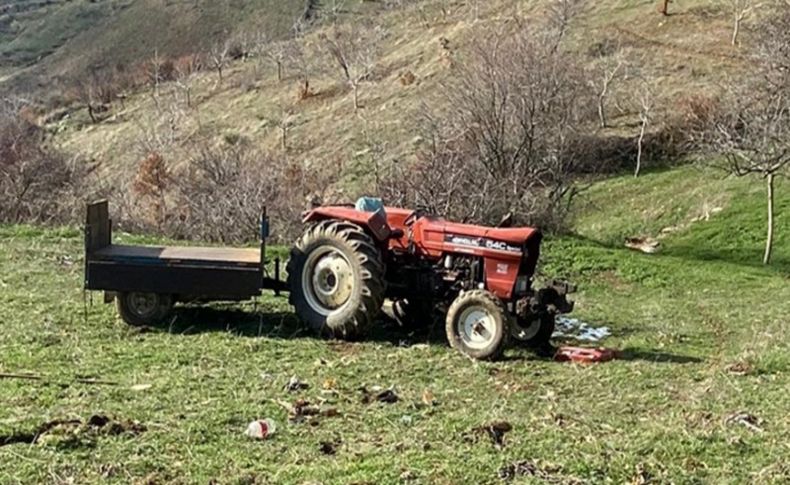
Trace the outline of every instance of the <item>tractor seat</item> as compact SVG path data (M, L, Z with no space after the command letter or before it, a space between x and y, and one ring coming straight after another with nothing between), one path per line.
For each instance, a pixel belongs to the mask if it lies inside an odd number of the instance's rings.
M367 197L360 197L355 204L355 208L357 211L364 212L380 213L386 219L386 214L385 207L383 202L381 198Z
M355 210L363 212L380 214L385 222L388 220L387 215L383 201L379 198L369 197L360 197L355 204ZM404 232L400 229L393 229L389 228L389 239L398 239L404 236Z

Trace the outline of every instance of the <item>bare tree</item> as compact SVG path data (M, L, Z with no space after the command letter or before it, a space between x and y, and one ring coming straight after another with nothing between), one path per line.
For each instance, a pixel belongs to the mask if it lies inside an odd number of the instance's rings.
M200 58L195 55L187 55L177 60L174 72L175 83L177 87L184 95L184 100L187 108L192 108L192 84L196 75L200 69Z
M572 21L581 14L585 6L584 0L554 0L549 5L548 11L549 27L547 33L554 37L552 49L557 50L565 37Z
M213 69L217 72L218 78L217 86L221 85L223 81L223 72L229 60L230 43L227 41L216 43L210 48L209 56Z
M290 128L294 125L295 111L293 104L284 104L275 106L270 110L273 114L269 119L276 124L280 132L280 147L283 153L288 152L289 132Z
M730 0L732 10L734 19L733 28L733 32L731 42L733 46L738 46L738 39L742 22L751 14L754 9L759 7L759 4L754 2L753 0Z
M289 39L278 41L272 41L264 34L259 34L254 51L260 60L271 62L276 67L277 81L282 82L285 78L287 65L292 67L300 77L307 77L305 72L309 70L303 46L303 40L299 35Z
M736 176L760 176L766 184L767 227L763 264L770 264L774 234L774 201L775 179L790 172L790 69L790 12L785 11L776 15L764 25L755 57L755 72L750 79L737 82L730 86L720 112L710 117L707 130L701 138L706 147L724 156L724 163L716 165Z
M643 148L646 132L652 121L652 114L654 103L653 86L647 81L643 81L638 95L640 127L640 131L637 141L637 156L634 174L634 177L638 177L641 171L642 165Z
M334 28L330 35L322 34L321 39L333 62L340 69L343 79L353 91L354 110L358 110L360 106L359 101L359 92L360 84L368 80L372 74L378 59L380 49L385 33L381 27L366 28L354 27Z
M606 101L610 93L612 83L621 76L625 63L624 58L620 55L608 57L601 61L597 67L598 82L590 81L597 90L599 123L601 128L608 128L607 119L605 109Z

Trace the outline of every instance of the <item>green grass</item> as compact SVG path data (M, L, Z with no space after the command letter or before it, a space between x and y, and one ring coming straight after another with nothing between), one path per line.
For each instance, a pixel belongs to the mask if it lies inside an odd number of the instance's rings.
M548 480L621 483L648 477L663 483L786 483L790 475L787 462L790 427L787 391L790 386L790 342L786 337L790 307L790 281L781 268L764 268L730 249L752 250L751 232L759 229L761 194L744 183L700 177L692 184L690 168L598 183L584 198L589 203L577 222L580 236L548 240L541 269L547 274L569 276L581 284L575 315L591 323L610 326L614 334L604 344L623 350L623 359L594 366L559 365L514 348L501 363L473 363L445 347L440 329L412 337L381 328L366 342L350 344L317 340L297 326L285 300L266 295L258 304L180 310L172 324L148 333L126 327L97 294L83 317L81 240L78 229L0 228L0 372L31 372L47 376L45 381L0 379L0 435L32 430L51 419L82 418L103 413L120 420L137 420L148 428L142 434L54 433L37 444L0 445L0 483L64 482L229 483L401 483L407 471L416 483L498 483L497 469L521 459L535 463ZM665 239L665 252L647 256L619 248L619 237L636 232L653 233L694 213L696 190L721 195L722 212ZM341 416L319 419L316 425L287 422L286 411L272 400L293 401L299 397L338 408ZM500 451L483 436L476 442L464 439L470 429L500 419L513 424ZM252 442L242 435L249 419L274 417L280 429L270 441ZM359 386L394 386L402 400L394 404L362 404ZM735 412L748 412L761 419L761 433L726 421ZM293 395L282 389L293 374L312 385ZM75 376L117 381L116 386L75 383ZM321 454L319 442L341 440L334 456ZM439 404L429 408L420 403L424 391L430 388ZM787 231L783 225L776 255L788 254ZM782 185L779 221L786 221L788 197ZM652 218L642 215L663 203L668 215ZM336 393L322 392L323 382L336 379ZM716 237L735 228L748 235ZM151 388L134 391L136 384L150 384ZM729 371L737 363L746 374Z

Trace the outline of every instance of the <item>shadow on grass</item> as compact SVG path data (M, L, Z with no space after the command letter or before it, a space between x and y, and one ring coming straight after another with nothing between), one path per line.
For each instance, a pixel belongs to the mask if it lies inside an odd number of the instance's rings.
M234 307L186 305L188 306L177 306L169 320L156 327L142 327L140 332L159 331L175 334L191 334L215 332L229 333L242 337L256 338L263 337L277 339L313 338L323 340L321 336L301 323L294 313L285 311L275 312L267 312L259 310L249 311ZM417 344L426 344L447 346L443 328L434 323L413 331L407 331L399 327L396 323L382 315L368 334L361 341L388 343L394 346L406 347Z
M702 359L695 357L641 349L628 348L620 350L617 360L634 361L640 360L642 361L681 364L699 363L703 361Z
M196 306L189 305L176 307L170 320L157 327L140 327L137 332L164 332L184 335L215 332L229 333L240 337L253 338L262 337L287 340L296 339L309 339L324 340L319 334L301 324L295 314L286 311L274 312L248 311L230 306L226 307ZM373 342L390 344L394 347L408 347L419 344L449 348L443 326L439 324L438 318L434 319L433 323L412 331L407 331L399 327L394 321L382 316L367 335L359 342ZM654 362L685 364L703 362L698 358L694 357L640 349L626 348L620 352L619 360L634 361L639 360ZM513 344L518 352L509 352L501 361L553 360L553 352L547 352L524 345ZM573 339L555 339L555 344L573 344Z

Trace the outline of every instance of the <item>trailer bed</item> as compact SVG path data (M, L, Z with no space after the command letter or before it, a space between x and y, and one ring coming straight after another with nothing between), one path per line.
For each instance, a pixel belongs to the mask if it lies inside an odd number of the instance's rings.
M104 260L112 260L136 262L147 262L168 264L179 263L205 265L225 264L234 266L241 265L247 265L256 266L260 264L260 249L219 248L209 247L153 246L133 246L112 244L94 252L95 259Z
M275 274L273 278L267 277L265 253L265 236L268 224L265 213L262 217L262 240L260 249L215 247L167 246L140 246L112 244L112 225L109 218L107 201L88 205L85 230L85 289L90 290L102 290L111 294L124 293L152 293L170 295L176 301L209 300L245 300L259 295L263 289L273 289L276 293L285 289L285 283L279 280L279 261L275 261Z

